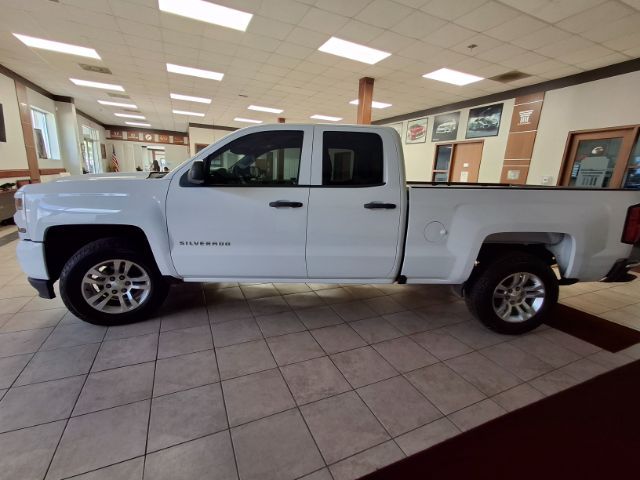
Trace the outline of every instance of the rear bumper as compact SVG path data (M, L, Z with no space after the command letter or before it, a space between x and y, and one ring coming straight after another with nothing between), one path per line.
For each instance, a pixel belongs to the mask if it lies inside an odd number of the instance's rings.
M54 292L53 285L53 281L49 280L40 279L36 279L29 277L27 282L37 290L39 297L47 299L52 299L56 296Z

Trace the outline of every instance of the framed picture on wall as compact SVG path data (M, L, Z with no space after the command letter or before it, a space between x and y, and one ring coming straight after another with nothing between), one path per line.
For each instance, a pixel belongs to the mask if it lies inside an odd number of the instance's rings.
M401 122L397 122L399 123L390 124L389 126L393 128L397 131L401 138L402 138L403 130L403 123Z
M460 111L451 113L435 116L432 132L431 141L435 142L456 140L457 136L460 116Z
M474 108L469 111L469 117L467 125L466 135L466 139L473 138L493 136L497 136L499 131L503 107L503 103Z
M100 144L101 152L101 157L102 159L106 159L107 158L106 149L106 145L104 144Z
M405 139L405 144L426 143L427 124L428 118L422 118L420 119L408 121L407 128Z

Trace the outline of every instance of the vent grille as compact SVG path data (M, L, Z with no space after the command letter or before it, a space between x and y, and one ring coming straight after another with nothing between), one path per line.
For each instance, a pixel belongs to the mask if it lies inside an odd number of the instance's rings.
M526 78L531 77L531 75L516 70L508 72L489 78L491 80L503 83L507 83Z
M78 65L83 69L83 70L96 73L107 74L111 75L112 73L108 68L100 66L94 65L82 64L82 63Z
M126 94L108 92L108 95L115 98L122 98L126 99L130 98L130 96Z

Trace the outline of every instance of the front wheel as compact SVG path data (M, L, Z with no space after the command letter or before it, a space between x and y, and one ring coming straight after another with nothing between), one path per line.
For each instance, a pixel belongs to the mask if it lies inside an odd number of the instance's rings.
M90 323L102 325L121 325L146 318L162 303L169 289L151 257L140 252L131 244L120 238L108 238L96 241L84 246L67 261L60 275L60 290L62 299L69 310L78 317Z
M557 303L559 290L557 277L547 263L537 256L520 252L511 252L492 260L485 266L479 266L480 270L465 287L465 299L470 312L490 329L503 334L521 334L534 329L543 323L551 308Z

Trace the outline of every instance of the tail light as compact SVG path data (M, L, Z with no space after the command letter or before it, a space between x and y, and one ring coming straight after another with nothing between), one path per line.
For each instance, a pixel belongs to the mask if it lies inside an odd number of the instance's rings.
M635 244L640 242L640 204L632 206L628 209L621 241L628 244Z

